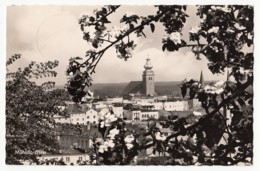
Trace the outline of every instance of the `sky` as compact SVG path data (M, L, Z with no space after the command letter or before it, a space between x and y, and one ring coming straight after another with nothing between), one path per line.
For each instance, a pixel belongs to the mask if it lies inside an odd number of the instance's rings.
M79 56L84 58L86 50L93 49L84 39L77 20L83 15L92 14L93 10L100 6L61 6L53 5L51 6L9 6L7 9L7 58L17 53L22 55L22 59L14 63L9 69L14 70L19 67L23 67L33 60L39 62L54 60L59 60L59 65L57 69L58 75L56 78L52 78L37 80L38 83L48 80L56 81L56 85L63 85L67 82L65 72L68 65L69 58ZM148 55L151 60L156 81L180 81L184 79L198 79L202 70L205 80L214 80L225 79L226 75L213 75L208 69L207 65L208 61L204 56L201 60L197 60L190 48L184 48L177 52L162 52L162 39L165 33L163 28L160 24L156 24L155 32L151 33L149 26L145 31L147 38L140 38L132 37L137 44L132 57L127 61L118 58L114 49L109 49L104 55L96 69L96 73L93 75L94 83L123 83L141 80L145 62ZM155 14L156 10L153 6L122 6L118 11L109 17L112 26L116 25L120 25L120 19L126 12L133 13L145 16L151 14ZM183 30L183 39L188 41L188 32L193 26L197 26L200 20L196 15L196 6L188 6L187 11L189 16Z

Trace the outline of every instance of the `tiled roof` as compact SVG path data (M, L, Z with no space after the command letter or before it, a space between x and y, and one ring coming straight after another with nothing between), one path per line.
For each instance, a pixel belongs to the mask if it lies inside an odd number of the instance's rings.
M87 106L76 104L71 104L69 105L68 105L66 109L65 108L67 114L80 114L85 113L89 110L92 110Z
M180 118L185 118L194 113L192 112L194 111L170 111L171 115L176 115Z
M53 118L69 118L71 116L65 115L66 116L61 115L54 115Z
M123 110L124 117L128 119L126 120L132 120L132 112L128 110Z
M142 89L143 89L142 85L142 81L131 81L125 88L123 91L123 94L126 95L133 93L134 94L138 93L142 93Z
M159 116L167 116L171 115L171 113L167 111L163 110L158 110L159 114Z
M81 125L79 124L75 125L66 123L64 124L57 124L57 127L55 128L58 134L58 135L62 136L63 135L82 136L93 136L95 135L99 137L98 133L99 134L97 126L93 125Z
M68 115L69 114L74 114L85 113L82 111L82 107L80 105L76 104L72 104L68 105L66 109L65 109Z

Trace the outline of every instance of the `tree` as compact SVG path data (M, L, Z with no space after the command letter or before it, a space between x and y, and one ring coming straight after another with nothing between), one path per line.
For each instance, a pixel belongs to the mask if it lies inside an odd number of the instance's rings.
M56 105L64 97L62 91L59 90L47 91L54 86L54 82L46 82L41 85L38 85L30 79L46 77L50 76L55 77L57 73L53 69L58 65L58 61L41 63L32 62L26 67L22 69L20 68L14 72L7 72L6 79L7 79L6 84L6 164L21 164L21 160L29 159L37 163L37 149L39 153L43 151L48 152L54 152L57 148L57 144L54 132L54 121L52 117L55 114L61 113L59 109ZM6 63L7 67L20 58L21 58L21 55L17 54L8 59Z
M253 64L254 60L253 53L244 51L244 47L249 47L253 45L253 30L254 26L253 21L254 12L252 6L244 5L216 5L198 6L196 15L200 17L202 21L199 25L191 29L189 33L190 38L189 42L182 40L182 30L188 16L186 12L186 6L175 5L171 6L160 5L155 7L157 11L154 15L142 16L125 14L120 21L126 25L121 28L108 29L109 22L109 15L115 12L121 6L107 6L103 7L99 10L94 11L94 15L83 15L79 22L83 35L83 39L92 44L94 50L87 50L85 60L79 57L71 58L67 73L70 76L68 90L75 102L81 102L81 99L87 94L86 87L91 86L92 79L91 75L95 73L95 69L105 52L110 48L115 48L119 58L126 60L131 57L131 52L136 46L135 42L130 39L130 35L142 36L146 37L144 30L145 27L149 27L153 33L156 28L155 23L160 23L164 26L165 36L162 42L162 51L177 51L181 48L189 48L195 55L198 60L205 56L208 60L208 68L214 74L223 73L227 68L231 70L229 77L234 79L234 82L229 81L218 82L204 87L194 80L184 81L181 87L182 95L185 96L188 88L190 98L198 98L207 114L201 118L195 123L190 125L182 118L170 121L173 127L175 132L166 138L161 136L160 130L155 127L149 130L147 135L154 137L148 146L136 145L144 148L153 146L156 151L167 151L172 155L172 159L167 164L208 164L233 165L240 162L247 163L252 163L253 149L253 132L252 128L253 114L253 94L252 90L253 82ZM125 135L121 131L121 127L116 125L117 121L116 119L110 124L114 127L109 126L101 130L108 133L112 128L120 130L120 134ZM114 139L109 138L109 143L112 147L107 155L112 155L114 150L118 150L117 146L113 147ZM227 109L231 114L230 123L227 122L226 113ZM220 144L219 142L220 137L224 139L226 143ZM109 165L119 163L114 161L108 161ZM103 136L105 139L110 137Z

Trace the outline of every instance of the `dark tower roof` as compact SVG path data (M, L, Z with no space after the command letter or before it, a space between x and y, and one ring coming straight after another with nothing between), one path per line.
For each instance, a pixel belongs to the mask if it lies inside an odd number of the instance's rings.
M200 83L203 87L204 85L204 81L203 72L201 71L200 79Z

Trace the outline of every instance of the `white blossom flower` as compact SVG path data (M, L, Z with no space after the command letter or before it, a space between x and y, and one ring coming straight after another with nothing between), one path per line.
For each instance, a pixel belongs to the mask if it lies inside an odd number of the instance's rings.
M224 92L224 88L225 82L223 81L219 81L217 82L212 86L208 85L207 84L204 88L205 92L211 94L222 94L220 93Z
M106 127L110 126L111 123L110 120L106 119L105 121L105 125Z
M220 88L216 90L215 93L217 94L221 94L224 90L224 88Z
M103 153L108 150L108 147L105 145L100 145L99 148L99 153Z
M250 32L248 35L248 39L251 40L253 39L253 36Z
M200 19L200 23L204 23L205 19Z
M114 148L115 144L113 141L114 140L107 140L109 141L105 141L104 144L105 146L109 147Z
M134 137L131 133L131 135L127 135L124 140L126 143L132 143L134 141Z
M216 10L216 7L215 6L211 6L211 8L212 10Z
M118 118L113 114L111 114L110 112L104 117L107 117L105 118L111 122L113 122L117 120Z
M162 141L166 140L166 136L162 134L160 133L162 132L156 132L155 135L156 140L161 140Z
M169 35L170 34L166 35L170 40L172 40L177 46L177 44L181 44L181 34L178 32L174 32L172 33Z
M112 28L110 32L110 35L114 37L119 37L121 34L121 28L116 26L112 27Z
M225 82L222 80L219 81L214 84L215 87L223 87Z
M129 25L125 25L122 27L122 31L126 32L130 29Z
M103 121L100 122L100 127L103 128L104 128L105 124L105 122Z
M245 27L244 26L239 24L240 23L237 23L233 25L239 30L242 30L247 28ZM237 33L240 34L242 35L244 33L239 32L241 33ZM239 35L239 37L240 37L240 36Z
M234 29L229 28L228 27L227 32L232 33L236 32L233 30Z
M109 133L113 135L115 135L119 134L119 130L116 128L112 129L111 129Z
M127 143L126 145L128 150L132 149L134 145L130 143Z
M219 31L219 27L217 26L215 27L214 25L212 28L208 30L208 33L217 33Z
M104 119L105 115L110 111L106 108L105 108L101 109L101 111L99 113L99 117L102 119Z
M196 27L192 27L192 29L188 32L194 34L195 34L199 33L198 32L201 28L197 26Z

